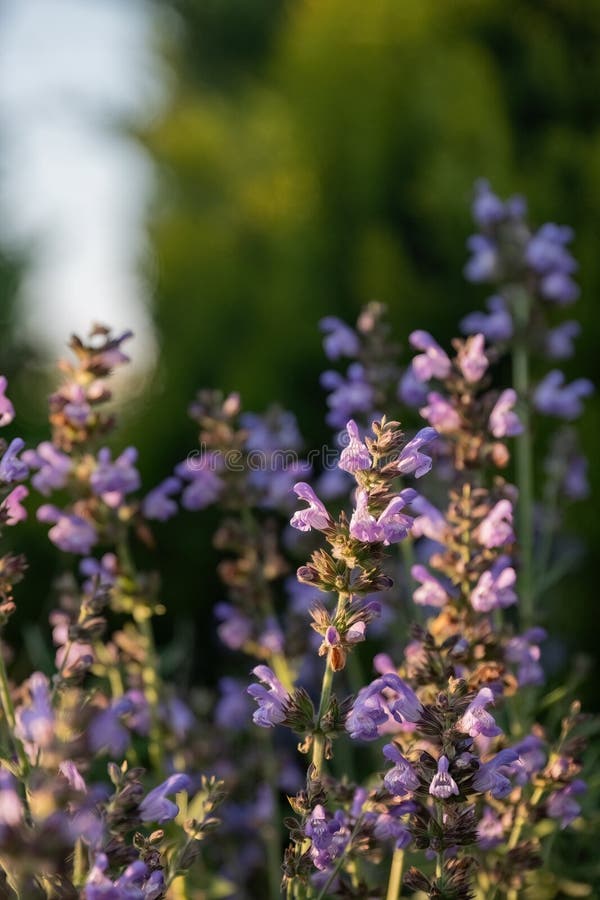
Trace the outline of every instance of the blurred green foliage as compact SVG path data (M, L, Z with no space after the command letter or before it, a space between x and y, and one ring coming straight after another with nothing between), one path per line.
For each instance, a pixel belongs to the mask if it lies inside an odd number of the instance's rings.
M153 272L156 324L162 349L151 403L135 424L155 467L168 465L190 434L180 412L199 384L241 390L247 408L261 408L274 399L296 410L310 445L326 439L318 376L324 365L317 328L318 319L329 312L353 319L362 303L373 298L388 302L396 333L403 341L414 327L425 327L448 341L464 311L480 306L486 293L463 282L464 242L470 230L469 200L474 179L485 174L501 194L521 191L529 197L533 221L556 220L574 225L583 297L575 309L585 329L569 373L594 377L598 366L596 296L600 287L597 220L600 188L600 3L593 0L421 0L417 3L382 0L172 0L178 25L162 29L159 42L172 74L172 98L163 113L141 137L157 164L159 187L149 227L155 259ZM595 653L597 644L587 625L596 594L591 563L568 585L568 610L562 592L546 599L552 627L569 636L573 645ZM600 537L600 527L592 503L576 508L576 531L594 547ZM598 403L591 403L584 424L585 447L594 460L599 453ZM182 529L177 547L206 545L208 534L197 525Z

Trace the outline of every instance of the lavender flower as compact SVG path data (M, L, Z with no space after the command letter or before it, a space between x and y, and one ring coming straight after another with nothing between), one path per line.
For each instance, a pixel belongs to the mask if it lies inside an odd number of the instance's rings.
M517 602L517 596L513 588L516 583L516 572L510 565L510 559L506 556L500 556L492 566L490 570L483 572L470 596L470 603L476 611L482 613L487 613L495 609L504 608Z
M414 474L417 479L428 473L432 467L432 459L427 455L420 452L420 448L430 443L438 437L437 431L433 428L422 428L413 439L408 442L402 450L398 458L397 464L398 470L402 475Z
M560 826L562 830L573 822L579 815L581 811L581 807L574 797L585 792L587 788L585 783L582 779L577 779L557 792L554 792L550 795L546 804L546 809L547 813L551 818L560 820Z
M512 786L508 776L515 773L515 763L518 763L518 753L513 749L506 748L500 751L489 761L481 765L473 777L473 787L480 792L490 792L495 798L502 798L510 792Z
M497 246L494 241L482 235L476 234L470 236L467 240L467 248L473 254L463 269L466 280L476 283L491 281L499 272L500 260Z
M377 519L368 510L369 495L364 489L358 489L356 493L356 506L351 518L349 527L350 535L360 541L371 543L382 543L386 545L399 542L407 536L413 523L412 517L402 512L405 506L415 495L411 489L405 489L392 499Z
M383 755L394 764L384 777L384 785L389 792L395 796L402 796L415 790L419 787L419 779L414 769L395 744L391 743L383 746Z
M412 408L418 408L424 404L426 400L427 393L424 382L417 378L411 365L406 369L399 382L397 392L397 397L403 404Z
M516 392L510 388L503 391L496 402L490 414L489 421L489 429L493 436L497 438L511 437L521 434L523 430L523 426L518 416L513 410L513 408L517 401L517 397Z
M135 465L138 454L136 448L130 447L125 450L112 462L110 448L102 448L97 454L97 466L90 476L90 484L92 491L104 501L108 506L116 508L123 502L123 498L140 487L140 477Z
M371 468L372 462L369 452L365 444L361 441L358 427L355 421L351 419L346 425L346 430L349 438L349 442L344 448L341 454L338 464L339 468L347 472L352 473Z
M67 483L72 467L72 461L70 457L56 448L52 443L46 441L39 444L36 450L28 450L23 453L23 458L32 469L39 469L32 478L32 484L43 496L48 496L52 491L62 489Z
M417 722L422 712L422 706L417 696L407 684L395 673L388 673L376 679L369 685L360 690L346 719L346 729L353 739L364 740L375 740L379 735L378 727L392 718L399 722ZM384 692L392 693L388 696L384 696Z
M83 555L87 555L98 540L98 536L95 527L87 520L76 514L65 512L50 504L45 504L37 510L37 519L42 522L51 523L57 523L49 530L49 538L58 548L64 551Z
M7 826L14 827L19 825L23 818L23 806L17 790L17 782L14 776L5 769L0 769L0 826Z
M171 518L177 513L178 509L176 501L172 499L172 495L177 493L182 487L182 483L177 477L169 477L165 479L156 487L148 493L142 502L142 511L145 518L152 520L157 520L163 522Z
M540 227L538 231L530 240L525 251L525 262L540 276L539 291L544 298L560 305L570 304L576 300L579 294L579 289L571 277L577 268L577 264L566 246L572 239L573 233L571 228L550 223L546 223Z
M499 500L489 513L481 522L474 533L478 541L485 547L490 549L512 543L515 538L512 527L513 515L512 505L508 499Z
M432 780L429 787L429 794L435 798L445 800L449 798L453 795L459 795L459 790L455 781L449 773L449 762L446 756L441 755L438 761L437 771Z
M329 359L334 360L344 356L350 358L356 357L360 350L360 341L355 331L340 319L332 316L326 316L319 323L319 327L325 335L323 342L326 355Z
M18 485L8 494L0 506L0 512L6 525L13 526L27 518L27 510L21 505L21 501L30 494L28 490L24 485Z
M3 374L0 378L0 428L9 425L14 419L15 415L15 411L12 403L5 394L7 387L7 380Z
M248 687L247 691L259 705L253 716L254 723L262 727L272 727L284 721L286 714L286 707L289 700L289 696L271 669L265 665L258 665L251 671L263 684L268 686L268 691L263 685L253 684Z
M443 514L423 496L417 495L411 502L412 510L419 514L415 517L412 532L414 537L424 536L435 542L443 543L448 533L448 524Z
M486 356L484 351L485 339L483 333L479 333L468 337L465 343L461 346L457 356L457 363L459 368L465 379L469 383L477 383L483 376L489 366L489 361Z
M25 446L25 442L20 438L14 438L7 447L0 461L0 483L10 484L11 483L24 480L29 475L29 468L24 460L19 459L18 455Z
M52 741L54 736L55 722L54 714L50 700L49 683L47 677L40 672L36 672L29 678L28 685L30 696L30 702L17 710L16 717L17 723L15 731L19 739L31 745L35 748L46 748Z
M482 850L488 850L493 849L501 844L504 838L504 828L501 820L495 810L486 805L477 827L477 843Z
M412 359L412 367L415 377L423 383L435 378L442 380L450 375L451 365L450 360L445 352L428 332L418 329L410 334L409 341L414 348L424 351Z
M169 795L189 790L191 786L191 780L186 774L178 773L172 775L159 785L148 793L139 806L140 819L144 822L155 822L162 824L175 818L179 812L179 807L173 802L168 799Z
M506 645L505 656L507 661L517 666L517 679L520 686L542 684L544 680L544 673L540 663L541 654L538 644L546 638L546 633L543 628L535 627L528 630L522 635L514 637Z
M476 697L468 706L465 712L457 724L457 728L467 734L474 738L480 735L487 737L494 737L502 733L491 714L484 708L489 704L494 702L494 696L489 687L483 687L479 691Z
M122 719L134 711L134 703L130 697L125 695L114 701L106 708L98 712L92 720L88 729L88 738L91 749L96 753L105 750L109 752L113 759L122 759L131 740L130 730L123 724Z
M561 323L557 326L546 333L545 340L545 349L549 358L555 360L563 360L572 357L574 353L573 341L581 334L581 327L580 323L574 320L569 320Z
M59 772L65 778L69 785L73 790L83 794L87 793L87 787L84 780L75 763L71 760L63 760L59 766Z
M219 468L220 462L216 456L209 454L199 460L193 458L180 463L175 468L175 474L181 479L187 482L181 497L181 503L184 508L190 511L197 511L206 507L217 501L224 487L224 482L215 469Z
M340 373L333 371L327 371L323 373L320 380L323 388L331 392L327 398L327 404L330 410L326 417L327 424L335 428L342 428L349 419L357 414L371 414L373 410L374 398L374 389L367 381L364 367L358 363L353 363L348 367L346 380Z
M441 608L448 602L449 596L443 585L422 565L417 564L411 567L411 576L422 585L414 591L413 596L414 602L419 605Z
M308 507L295 513L290 520L290 524L295 528L302 531L309 531L313 529L324 531L331 525L331 518L324 505L319 499L311 487L306 482L299 482L294 485L293 489L297 496L308 503Z
M534 393L533 400L536 409L543 414L554 416L570 421L581 415L583 408L582 400L593 393L593 385L588 379L582 378L577 379L569 384L565 384L565 375L558 370L551 370L538 385Z
M490 343L497 343L510 340L513 334L513 322L505 301L502 297L494 295L485 302L489 313L475 312L469 314L461 320L460 326L462 333L467 335L481 332Z
M328 819L326 811L321 805L317 805L310 814L305 825L305 833L311 840L310 856L316 868L322 871L328 868L341 851L347 840L349 833L344 821L344 815L342 810L338 810L334 816Z
M427 405L419 410L420 414L439 432L443 434L456 432L461 428L461 419L459 413L455 410L450 401L437 392L430 392L427 396Z

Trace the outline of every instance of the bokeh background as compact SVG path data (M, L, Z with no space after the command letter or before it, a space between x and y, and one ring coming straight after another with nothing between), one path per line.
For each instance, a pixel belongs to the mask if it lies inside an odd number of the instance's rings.
M9 377L21 432L31 442L46 437L45 404L53 359L70 333L98 320L136 330L133 371L122 384L120 443L142 447L140 467L147 487L154 485L194 446L194 431L185 406L200 386L240 389L248 409L262 409L273 400L295 410L309 446L328 439L318 378L324 366L317 323L328 312L353 320L364 301L384 300L401 343L418 326L447 342L464 312L481 306L486 291L466 284L462 278L472 182L484 174L501 194L521 192L528 196L533 220L568 222L575 228L582 297L574 311L584 327L577 356L566 369L598 381L598 299L600 295L600 1L591 0L165 0L3 0L0 17L0 364ZM210 513L185 515L157 529L168 614L160 637L195 651L201 675L209 678L214 651L205 641L217 596ZM598 708L597 555L600 522L593 499L569 511L567 526L578 546L588 546L577 572L542 600L548 627L588 669L583 692L588 706ZM42 625L50 605L55 559L41 528L32 521L18 531L22 546L36 563L19 592L19 627L25 652L42 653ZM597 489L600 408L597 396L588 405L581 431Z

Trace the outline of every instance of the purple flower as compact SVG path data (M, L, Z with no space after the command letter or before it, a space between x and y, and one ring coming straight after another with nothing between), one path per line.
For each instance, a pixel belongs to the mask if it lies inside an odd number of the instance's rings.
M71 760L65 760L59 764L59 772L67 781L69 785L73 790L84 794L87 793L87 788L84 780L75 763Z
M390 716L399 722L417 722L421 715L422 706L417 696L407 684L395 673L387 673L360 690L347 717L345 726L352 739L373 740L379 736L378 726L388 721ZM392 694L384 697L384 692Z
M411 843L413 835L409 828L402 820L402 816L411 813L416 812L418 808L416 804L411 801L403 801L390 807L388 812L380 813L375 820L373 828L373 833L376 839L380 841L394 840L395 849L405 849Z
M477 843L482 850L489 850L498 846L503 842L504 836L504 829L500 818L496 812L490 807L486 806L477 827Z
M85 888L85 900L156 900L163 896L165 888L163 873L158 870L152 873L143 861L137 860L130 864L122 875L114 882L105 874L109 867L108 858L102 853L97 855L87 877Z
M301 531L309 531L313 529L324 531L331 525L331 518L324 505L319 499L311 487L306 482L299 482L294 485L293 489L299 499L305 500L308 504L308 507L295 513L290 520L290 524L295 528Z
M426 498L421 495L417 495L411 503L413 510L418 514L414 521L412 533L415 537L425 536L431 540L439 543L443 543L448 533L448 525L444 516L441 511L431 504Z
M540 276L539 291L545 299L564 305L574 302L579 294L579 289L571 277L577 268L577 264L566 245L572 240L573 234L572 229L566 226L559 226L553 223L545 223L530 240L525 251L525 260L528 266Z
M395 765L387 772L384 778L384 785L389 792L395 796L402 796L415 790L419 787L419 778L411 765L399 750L396 744L392 743L383 746L383 755Z
M241 723L250 720L250 704L244 686L240 680L230 677L222 677L218 684L220 695L215 707L214 714L215 721L221 728L235 729L239 728Z
M218 626L217 632L222 642L231 650L237 650L242 648L252 635L252 624L247 616L231 604L221 602L217 604L214 609L216 618L222 623Z
M271 727L284 721L286 714L286 707L289 700L289 696L271 669L265 665L259 665L251 671L263 684L268 686L268 690L264 686L257 684L251 684L246 690L258 704L258 708L253 715L253 722L262 727Z
M515 538L512 527L513 517L512 505L508 499L499 500L488 514L481 522L474 533L478 541L485 547L490 549L512 543Z
M503 391L498 398L490 414L489 421L489 429L493 436L499 439L505 437L510 437L518 435L523 432L523 426L518 416L513 410L513 408L517 401L517 397L516 392L510 388Z
M165 521L174 516L178 512L178 507L176 501L172 499L172 495L177 493L182 488L182 482L177 478L172 476L165 479L156 487L149 492L142 502L142 512L145 518L152 520Z
M422 565L417 564L411 567L411 574L414 580L419 582L422 585L414 591L413 596L414 602L419 605L441 608L446 604L449 598L447 591L439 581Z
M2 375L0 378L0 428L10 424L14 420L15 412L13 405L9 399L5 395L7 387L7 381L6 377Z
M412 359L412 367L415 377L423 383L435 378L443 380L450 374L451 366L450 360L446 353L428 332L422 330L418 330L411 333L409 337L410 344L416 349L424 351Z
M162 824L174 819L179 814L179 807L173 802L168 799L168 795L173 795L183 791L189 791L191 784L191 780L186 774L177 773L168 777L165 781L149 792L139 805L139 814L142 822L155 822Z
M416 478L420 478L431 470L432 466L432 460L430 456L420 452L420 448L436 439L438 435L434 428L427 427L420 430L413 439L408 442L402 450L398 458L397 466L399 472L403 475L414 474Z
M181 495L181 503L184 508L190 511L197 511L206 507L217 501L224 487L224 483L217 473L220 463L219 459L215 455L209 454L199 458L191 457L175 466L175 474L180 478L188 482Z
M397 396L403 404L413 408L417 408L423 405L426 401L427 392L423 382L416 378L412 365L407 368L402 376L398 385Z
M505 301L501 296L492 296L485 302L489 313L475 312L469 314L461 320L460 327L463 334L482 333L491 344L509 340L513 334L513 322Z
M483 228L488 228L501 222L506 216L505 204L500 199L491 189L489 181L483 178L476 181L474 189L474 196L471 209L473 218L477 225Z
M317 804L310 814L305 825L305 833L311 840L310 856L316 868L322 871L328 868L344 847L350 834L345 824L343 810L338 810L333 817L329 818L323 806Z
M118 572L118 559L115 553L106 553L98 560L92 557L84 558L79 565L79 570L82 575L86 576L88 580L85 581L83 586L85 591L89 593L93 592L96 585L105 587L109 587L115 584Z
M483 333L479 333L469 337L459 351L457 359L458 366L466 381L470 383L476 383L481 379L489 366L489 361L484 353L485 339Z
M551 818L560 820L560 824L561 830L565 828L578 817L581 811L581 807L574 797L585 792L587 788L585 783L582 779L577 779L570 784L558 791L554 792L550 795L546 804L546 812Z
M30 494L28 490L24 485L18 485L8 494L0 506L0 510L6 517L4 521L7 526L14 526L27 518L27 510L21 505L21 501Z
M467 248L473 254L464 267L464 274L466 279L471 282L478 283L493 280L498 274L500 261L497 247L494 241L482 235L476 234L470 236L467 240Z
M372 462L369 452L365 444L361 441L358 427L355 421L350 419L346 425L346 429L349 439L349 441L342 451L338 464L339 468L350 473L371 468Z
M581 500L587 498L590 492L589 482L587 477L588 467L588 461L582 454L578 454L570 458L563 480L562 487L566 497L571 500Z
M110 448L102 448L97 454L97 466L90 476L90 484L92 491L104 501L108 506L116 508L123 502L124 496L140 488L140 477L135 465L138 455L137 449L129 446L112 462Z
M325 335L323 342L324 349L327 357L332 360L338 359L343 356L351 358L357 356L360 350L360 342L358 337L354 330L341 320L336 317L330 316L326 316L318 323L321 330Z
M508 641L505 651L505 656L507 661L517 666L517 679L520 686L524 686L529 684L538 685L544 683L544 673L540 663L541 654L538 644L546 638L546 633L543 628L535 627L526 631L523 635L515 637Z
M533 775L540 771L544 766L546 761L546 754L543 741L534 734L530 734L512 747L518 754L520 767L516 774L516 780L518 784L525 784L528 779Z
M503 749L497 753L494 758L480 766L473 778L473 787L478 791L483 793L489 791L495 798L502 798L510 792L512 786L508 776L514 774L516 770L515 763L518 763L518 753L512 749Z
M558 370L551 370L538 385L534 393L533 400L536 409L543 414L555 416L570 421L578 417L583 411L582 399L592 394L594 390L593 384L588 379L582 378L577 379L569 384L565 384L565 375Z
M470 596L470 603L476 611L482 613L487 613L495 609L504 608L515 603L518 599L514 589L516 581L516 572L510 565L510 558L502 555L493 565L490 570L483 572Z
M0 769L0 826L18 826L23 818L23 806L17 790L17 782L14 776L5 769Z
M449 762L446 756L442 755L438 761L437 771L432 780L429 787L429 794L436 798L445 800L454 795L459 795L459 790L455 781L449 773Z
M555 360L560 360L567 359L573 356L574 352L573 342L581 334L581 327L578 321L572 320L568 320L563 322L554 328L549 330L545 337L545 349L549 358Z
M47 441L39 444L36 450L28 450L23 453L23 458L31 468L38 469L32 480L33 485L42 495L47 496L54 490L60 490L66 485L72 466L72 462L69 456L59 450L51 443Z
M96 753L106 751L115 759L122 759L131 741L130 730L123 724L122 719L133 712L135 708L132 698L125 695L114 701L106 708L98 712L92 720L88 728L88 738L91 749Z
M87 555L98 540L98 536L94 527L89 521L78 515L65 512L50 504L45 504L37 510L37 519L42 522L49 523L57 523L49 530L49 538L57 547L65 552L70 552L83 555Z
M340 373L333 371L327 371L323 373L320 380L323 388L331 392L327 398L327 404L330 410L326 418L327 423L334 428L343 428L348 419L357 414L370 414L373 408L374 398L373 388L367 381L364 367L358 363L353 363L348 367L346 380Z
M480 735L487 737L493 737L502 733L502 730L497 726L493 716L484 708L489 704L494 702L494 696L490 688L484 687L479 690L477 695L474 699L468 706L465 712L457 724L458 729L474 738Z
M405 489L390 501L387 506L377 519L369 513L368 507L369 495L364 489L358 489L356 493L356 506L351 518L349 528L350 535L361 542L376 543L380 542L387 545L401 541L407 536L413 523L412 517L402 512L403 507L415 497L415 492L410 489Z
M427 396L427 405L419 410L420 414L440 433L452 433L458 431L461 426L461 419L459 413L455 410L450 401L437 392L430 392Z
M46 748L54 739L55 721L50 698L49 683L47 677L40 672L36 672L30 676L28 683L30 702L17 710L16 717L17 722L15 732L18 738L36 748Z
M18 455L25 446L25 442L20 438L14 438L7 447L0 461L0 482L8 484L17 481L22 481L29 475L29 469L25 461L18 458Z

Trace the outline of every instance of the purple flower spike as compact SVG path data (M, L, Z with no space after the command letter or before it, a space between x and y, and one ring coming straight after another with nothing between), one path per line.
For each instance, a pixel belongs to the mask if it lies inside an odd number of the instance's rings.
M481 379L489 366L489 361L484 353L485 339L483 333L478 333L468 338L458 355L458 365L466 381L470 383L476 383Z
M251 671L263 684L251 684L247 689L247 693L251 695L258 704L258 708L253 715L253 722L262 727L272 727L282 722L286 716L286 707L289 697L283 686L269 667L265 665L259 665ZM268 685L268 690L263 685Z
M419 410L420 414L440 433L452 433L458 431L461 426L461 419L459 414L454 408L450 402L438 392L430 392L427 396L427 405L423 407Z
M311 487L306 482L299 482L294 485L293 489L299 499L305 500L308 504L308 507L295 513L290 520L290 524L295 528L301 531L309 531L313 529L324 531L331 525L331 519L324 505L319 499Z
M355 421L350 419L346 426L349 441L342 451L338 464L339 468L350 473L371 468L372 462L369 452L365 444L361 441L358 427Z
M441 608L446 605L449 598L448 593L440 582L422 565L412 565L411 574L414 580L419 582L422 585L413 592L413 600L417 605Z
M360 342L358 337L353 329L337 317L331 316L326 316L319 323L320 330L325 334L323 342L325 353L329 360L333 360L343 357L353 358L357 356L360 350Z
M57 523L49 530L49 538L57 547L65 552L70 552L83 555L87 555L98 540L98 536L93 525L81 516L64 512L52 505L47 504L40 507L37 512L37 519L42 522L51 523Z
M25 461L18 458L18 454L22 451L26 443L20 438L14 438L7 447L0 461L0 482L9 484L16 481L22 481L29 475L29 469Z
M179 812L179 807L173 802L168 799L168 795L173 795L183 791L189 791L191 784L191 780L186 774L178 773L172 775L161 784L149 792L139 806L140 819L144 822L155 822L162 824L175 818Z
M12 402L5 395L7 387L7 381L6 377L2 375L0 378L0 428L10 424L14 420L15 412Z
M550 415L570 421L581 415L583 408L582 400L593 393L594 389L593 384L587 379L583 378L577 379L569 384L565 384L565 375L558 370L552 370L538 385L534 393L533 401L537 410L546 415Z
M503 391L496 402L490 414L489 421L489 429L493 436L499 439L518 435L523 432L523 426L518 416L513 410L517 400L516 392L510 388Z
M512 527L513 517L512 505L509 500L503 499L497 503L479 525L475 532L476 539L485 547L490 549L512 543L515 538Z
M480 735L487 737L493 737L502 733L502 730L497 726L493 716L484 708L489 704L494 702L494 696L489 687L482 687L475 698L468 706L465 712L457 724L457 728L472 737L476 737Z
M443 380L450 374L451 366L450 360L446 353L428 332L422 330L418 330L411 333L409 337L410 344L416 349L423 351L422 353L413 358L412 365L413 372L418 381L426 382L434 378Z
M181 481L175 477L168 477L146 495L142 503L142 510L143 514L147 519L160 521L162 522L171 518L177 513L178 509L176 501L172 499L172 495L177 493L181 489L182 485Z
M449 773L449 762L446 756L439 757L437 771L432 780L429 787L429 794L436 798L445 800L454 795L459 795L459 790L455 781Z
M419 478L428 473L432 467L432 460L430 456L420 452L420 448L430 443L438 437L438 432L433 428L427 427L420 430L413 439L409 441L400 453L397 464L398 470L401 474L405 475L414 473L415 477Z
M394 796L402 796L415 790L419 787L419 779L410 763L402 754L394 742L383 746L383 755L393 763L393 767L386 774L384 778L384 784L387 790Z

